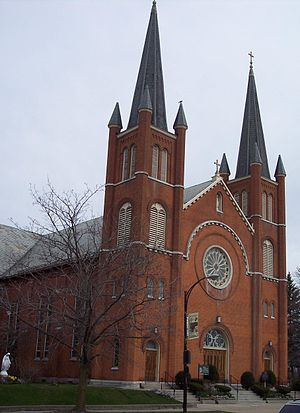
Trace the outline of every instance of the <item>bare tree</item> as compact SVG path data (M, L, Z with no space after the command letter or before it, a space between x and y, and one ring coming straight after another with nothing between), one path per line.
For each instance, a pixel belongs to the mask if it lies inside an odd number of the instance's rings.
M161 313L155 309L155 301L148 299L146 288L147 274L152 274L157 271L147 249L140 243L133 243L111 250L101 250L101 240L102 222L101 218L87 218L90 200L96 195L99 189L92 190L88 188L80 195L72 191L60 194L48 182L48 190L42 194L33 188L32 193L34 201L42 213L42 221L32 220L34 231L39 236L33 246L22 256L2 279L1 286L1 300L2 308L12 313L13 305L18 304L18 322L23 325L23 331L28 328L36 330L35 356L47 359L50 346L64 346L79 363L79 386L77 403L74 411L84 412L86 408L86 387L92 361L100 355L106 344L120 338L143 338L147 332L145 322L150 312L152 320L156 318L157 325Z

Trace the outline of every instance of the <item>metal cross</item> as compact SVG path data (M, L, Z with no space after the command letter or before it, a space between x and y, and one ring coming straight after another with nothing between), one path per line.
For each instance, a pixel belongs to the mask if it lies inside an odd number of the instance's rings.
M250 67L254 66L253 65L253 60L254 56L252 51L251 50L248 54L250 57Z

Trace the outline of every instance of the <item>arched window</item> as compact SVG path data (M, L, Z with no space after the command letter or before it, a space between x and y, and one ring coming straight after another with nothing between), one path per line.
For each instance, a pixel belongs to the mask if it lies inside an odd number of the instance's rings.
M129 178L129 174L128 153L128 148L124 148L122 156L122 180L125 180Z
M152 279L150 278L148 278L147 281L147 297L149 298L153 298L154 296L154 284Z
M273 198L272 194L269 194L268 197L268 219L271 223L273 220Z
M130 167L129 176L132 177L134 176L136 168L136 146L135 144L131 146L130 151Z
M159 147L156 145L154 145L152 149L152 169L151 176L155 178L158 178L158 170L159 152Z
M207 348L221 348L225 349L226 347L226 343L225 339L223 335L220 331L213 329L209 331L208 332L204 339L204 347Z
M264 301L263 304L263 314L264 318L268 318L268 305L267 301Z
M268 240L265 240L263 243L263 274L267 276L273 276L273 247L272 243Z
M248 193L246 191L242 191L242 210L243 212L247 217L248 213Z
M149 242L150 246L160 248L165 248L166 224L166 212L162 205L156 203L151 206L150 213L150 219L149 238Z
M159 293L158 298L159 300L163 300L164 298L164 282L165 281L161 280L159 282Z
M218 192L216 196L216 208L217 212L223 212L223 201L222 194Z
M117 368L119 367L120 353L120 340L117 338L115 338L113 344L113 351L112 368L118 369Z
M263 219L267 219L267 195L264 191L262 194L262 217Z
M165 149L162 151L161 158L161 180L165 182L167 181L167 177L168 161L168 153L167 149Z
M129 243L131 230L131 226L132 208L131 203L127 202L120 208L119 215L118 226L117 241L117 245L121 247L126 245Z
M270 306L270 315L271 319L274 319L275 317L275 307L274 303L271 303Z
M234 198L237 203L239 204L240 200L240 196L239 192L235 192L234 194Z

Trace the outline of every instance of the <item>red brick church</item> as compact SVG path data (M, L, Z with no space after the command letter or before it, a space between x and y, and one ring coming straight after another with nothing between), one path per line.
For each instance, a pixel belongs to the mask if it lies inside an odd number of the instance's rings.
M152 325L150 334L143 340L132 338L94 361L91 367L91 379L134 382L147 381L158 381L163 377L174 377L183 367L183 306L184 294L196 281L200 280L191 293L188 304L188 348L191 352L190 372L192 377L198 377L198 365L215 364L222 379L239 378L244 371L252 371L257 379L265 369L272 369L281 383L287 381L287 299L285 221L285 171L280 155L275 169L274 179L271 177L262 125L251 57L243 123L240 140L236 172L232 177L225 154L212 177L190 187L184 187L185 154L185 142L188 125L181 102L171 132L167 126L162 66L156 4L154 0L152 8L130 114L128 125L123 129L119 107L117 103L108 124L109 130L105 198L102 233L102 248L106 250L127 244L132 241L138 242L150 252L154 260L159 256L160 274L147 279L147 295L161 307L163 325ZM70 364L69 355L65 353L63 377L76 377L77 372ZM0 240L11 231L10 227L0 226ZM48 376L55 375L46 365L43 375ZM2 266L0 252L0 274L8 270ZM32 354L32 359L38 361L36 355Z

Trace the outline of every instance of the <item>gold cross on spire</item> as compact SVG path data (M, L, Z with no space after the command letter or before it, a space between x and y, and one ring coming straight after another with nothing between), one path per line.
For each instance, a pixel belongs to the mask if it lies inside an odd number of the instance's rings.
M250 58L250 68L254 67L253 66L253 60L254 56L252 51L251 50L248 54Z

